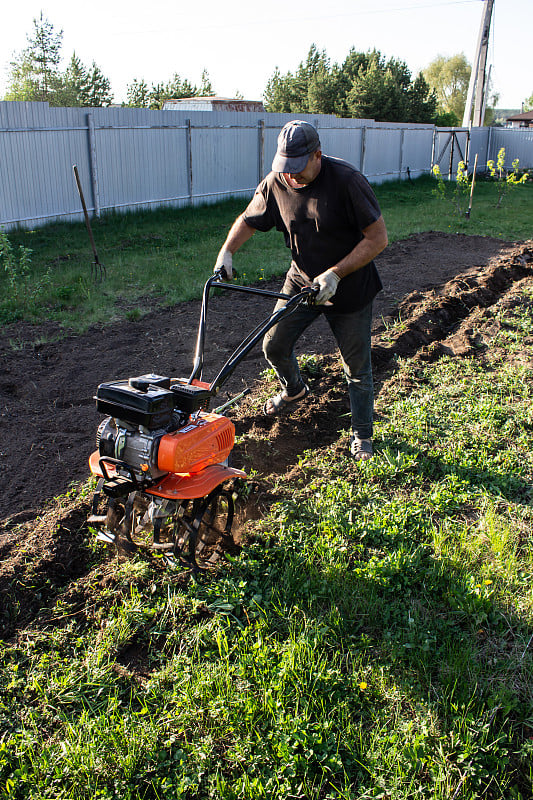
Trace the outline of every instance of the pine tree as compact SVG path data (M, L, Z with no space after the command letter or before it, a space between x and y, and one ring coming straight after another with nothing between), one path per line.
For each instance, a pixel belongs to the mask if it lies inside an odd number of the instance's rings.
M113 101L113 95L111 91L110 82L103 74L100 68L93 62L87 74L86 90L84 93L82 105L90 107L94 107L109 106Z
M198 96L212 96L215 94L213 90L209 75L205 68L202 72L200 88L198 91Z
M83 106L87 105L87 87L88 75L87 70L75 52L73 52L71 59L64 74L64 93L63 100L61 104L67 106Z
M27 35L28 46L15 57L11 63L8 90L5 96L6 100L48 101L52 105L57 105L62 89L62 78L59 72L58 67L61 57L61 53L63 30L56 32L51 22L44 17L42 10L39 18L33 18L33 35Z
M147 84L143 79L139 80L135 78L132 83L127 85L127 101L126 105L128 106L140 108L145 108L149 107L150 100L149 95L149 90Z

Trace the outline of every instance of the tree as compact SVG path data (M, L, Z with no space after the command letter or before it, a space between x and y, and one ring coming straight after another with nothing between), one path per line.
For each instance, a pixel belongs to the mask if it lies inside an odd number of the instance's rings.
M530 97L525 100L523 105L524 111L528 111L533 110L533 92Z
M127 86L127 106L156 109L161 109L165 101L171 99L177 99L196 96L212 96L214 92L207 71L203 69L200 90L187 79L183 78L177 73L166 83L152 84L150 90L144 80L134 79L133 83Z
M435 92L429 86L422 73L419 73L412 84L409 88L407 94L408 116L408 121L412 123L423 123L435 119L437 107L437 97Z
M84 96L84 101L80 105L91 107L109 106L113 101L113 96L111 92L110 82L103 74L99 67L93 62L88 72L86 90Z
M267 112L283 113L287 113L291 112L291 103L293 95L292 84L292 74L289 72L282 76L277 66L274 72L268 81L263 96Z
M307 107L309 113L317 113L334 114L339 110L337 101L338 97L338 69L328 72L324 65L320 65L317 71L310 77L307 92Z
M447 118L455 120L455 124L459 124L463 118L471 71L471 67L463 52L448 58L439 54L422 73L431 88L435 90L438 103L438 113L444 115L455 115Z
M312 44L305 62L301 62L296 72L282 75L277 67L268 82L264 95L265 104L268 111L291 113L329 113L341 116L371 118L384 121L431 122L435 114L436 98L421 74L413 81L406 63L395 59L386 60L378 50L361 53L352 48L342 65L331 64L325 51L320 51Z
M201 82L200 87L198 91L198 96L212 96L215 94L213 90L209 75L206 69L203 69L201 77Z
M58 93L57 99L61 100L60 104L67 106L96 107L107 106L111 104L114 99L110 89L110 83L94 61L89 69L85 66L74 52L68 65L62 77L62 88Z
M437 103L436 98L421 73L413 80L406 63L393 58L386 61L379 51L374 50L369 55L368 61L362 60L357 73L352 80L352 86L346 98L347 109L352 116L372 119L382 121L420 123L433 121Z
M283 77L277 67L268 82L264 94L265 106L268 111L282 113L333 113L333 109L336 103L337 88L333 71L325 51L319 51L314 43L309 50L306 60L301 62L294 74L289 71Z
M85 101L87 94L87 87L88 75L87 70L75 52L73 52L71 59L64 73L64 83L63 96L61 105L70 106L86 105Z
M63 32L54 30L54 26L43 15L41 10L40 18L33 18L33 36L27 35L28 46L18 54L14 58L10 65L9 87L4 99L11 100L47 101L52 105L57 105L56 96L62 87L62 82L58 67L61 57L62 38Z
M403 95L391 70L382 70L377 60L372 62L366 71L361 70L357 77L353 80L352 87L347 96L347 108L352 117L374 119L380 121L403 121L406 114L405 99Z
M51 106L96 106L109 105L113 99L109 82L95 62L88 70L74 52L65 71L61 73L60 66L63 31L56 32L52 24L41 13L40 18L33 20L34 27L33 36L27 36L29 46L16 56L11 63L11 72L10 85L5 100L47 101Z

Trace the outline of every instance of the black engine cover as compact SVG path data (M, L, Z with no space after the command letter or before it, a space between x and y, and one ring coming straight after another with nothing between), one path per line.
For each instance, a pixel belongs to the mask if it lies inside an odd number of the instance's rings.
M131 424L144 426L147 430L154 430L165 428L171 424L175 400L173 392L160 385L168 380L155 375L147 375L127 380L120 380L99 384L96 395L96 408L100 412Z

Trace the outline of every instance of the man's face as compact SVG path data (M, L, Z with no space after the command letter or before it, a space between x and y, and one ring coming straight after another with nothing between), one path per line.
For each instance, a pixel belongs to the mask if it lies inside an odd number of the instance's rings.
M305 167L300 173L289 173L291 178L299 184L306 185L312 182L319 174L321 167L321 151L318 150L311 154Z

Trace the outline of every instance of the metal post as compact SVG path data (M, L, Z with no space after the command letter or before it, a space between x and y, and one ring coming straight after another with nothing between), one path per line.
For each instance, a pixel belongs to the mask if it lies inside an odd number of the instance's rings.
M452 180L453 168L454 153L455 137L455 132L452 132L451 137L450 150L450 154L449 171L448 180L450 181Z
M257 123L258 129L258 183L262 182L264 175L264 134L265 124L264 119L260 119Z
M487 162L492 158L492 142L494 130L493 126L489 126L488 130L488 134L486 146L486 152L485 167L487 166Z
M96 217L100 218L100 205L98 179L98 175L97 154L95 134L93 114L88 112L87 117L87 123L89 146L89 160L94 212Z
M366 130L367 132L366 126L362 126L361 131L361 140L360 163L360 170L364 175L364 167L366 151Z
M191 119L185 120L186 126L186 148L187 170L187 183L189 199L192 206L193 198L193 176L192 153L192 146Z
M470 128L466 133L466 143L464 161L466 167L468 171L469 158L471 139Z
M403 156L404 145L404 141L405 129L402 128L401 131L400 141L399 156L399 179L401 180L402 176Z

